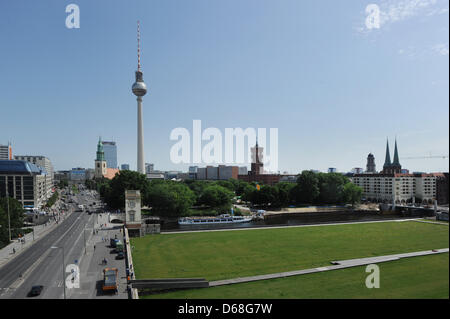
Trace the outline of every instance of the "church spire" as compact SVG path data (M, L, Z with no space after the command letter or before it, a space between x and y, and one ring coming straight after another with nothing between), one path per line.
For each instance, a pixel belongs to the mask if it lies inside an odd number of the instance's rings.
M399 157L398 155L397 142L395 138L395 143L394 156L392 165L395 166L393 165L397 166L401 166L399 162Z
M387 140L386 149L386 153L385 162L383 166L384 168L387 167L391 166L390 154L389 147L388 138Z

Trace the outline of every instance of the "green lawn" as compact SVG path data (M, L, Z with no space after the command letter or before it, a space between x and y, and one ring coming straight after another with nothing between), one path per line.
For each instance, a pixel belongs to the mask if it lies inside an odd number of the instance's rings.
M169 298L190 299L203 298L230 299L234 298L239 299L251 298L258 299L269 298L322 299L331 298L336 299L371 298L449 298L449 254L444 254L407 258L391 262L379 263L380 271L380 288L367 289L365 285L365 278L369 274L365 272L365 266L277 279L209 288L185 290L162 294L142 296L140 298Z
M402 253L439 248L449 247L449 226L415 222L391 222L328 226L229 231L150 235L142 238L132 238L134 268L138 279L159 278L201 277L210 280L225 279L311 268L328 265L330 261Z

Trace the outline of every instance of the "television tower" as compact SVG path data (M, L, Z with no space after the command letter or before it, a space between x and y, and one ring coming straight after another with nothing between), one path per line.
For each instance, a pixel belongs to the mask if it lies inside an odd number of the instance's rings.
M144 158L144 153L143 130L142 107L142 97L147 93L147 87L143 80L143 72L141 71L140 60L140 26L138 20L137 25L138 61L138 67L135 73L136 78L135 82L132 86L132 91L137 97L137 111L138 115L137 120L137 171L145 175Z

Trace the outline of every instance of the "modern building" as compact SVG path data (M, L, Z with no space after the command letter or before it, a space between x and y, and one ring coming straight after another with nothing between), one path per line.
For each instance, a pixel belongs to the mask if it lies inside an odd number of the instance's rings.
M243 181L250 182L257 182L270 185L274 185L280 181L281 175L277 174L264 174L264 165L262 161L263 158L262 155L263 148L259 147L257 140L255 147L251 148L252 156L251 170L249 171L247 175L238 175L238 179Z
M0 145L0 160L11 160L13 159L12 152L12 148L10 143L7 144L9 145Z
M69 181L70 179L70 172L72 171L66 170L62 170L60 171L56 171L54 174L54 183L57 184L62 181Z
M328 173L336 173L337 172L337 168L328 168Z
M154 164L150 163L145 163L145 172L146 174L150 173L154 171Z
M154 171L150 173L147 173L146 176L149 181L150 180L164 180L165 178L165 173L163 172L158 171Z
M27 161L38 166L42 167L46 172L46 180L47 188L49 193L47 195L49 198L51 195L51 190L54 184L54 169L52 164L50 160L46 157L41 155L37 156L33 155L15 155L13 159L18 160Z
M121 166L121 170L130 170L130 165L128 164L122 164Z
M366 171L366 173L376 173L376 169L375 158L373 154L371 153L370 152L367 158Z
M238 179L239 171L239 167L237 166L217 165L219 166L209 166L201 168L197 168L196 179L199 180L227 180L232 178L234 179Z
M28 161L18 160L0 160L0 197L5 197L8 192L8 196L17 199L24 207L39 208L45 204L47 200L51 195L53 185L49 185L47 182L47 173L43 167L34 164Z
M350 171L354 174L362 174L363 172L363 168L356 167L354 168Z
M105 159L106 161L107 168L118 168L117 159L117 149L116 142L112 141L102 141Z
M81 183L79 182L84 182L86 179L86 170L83 168L72 168L72 170L70 172L70 181L76 182Z

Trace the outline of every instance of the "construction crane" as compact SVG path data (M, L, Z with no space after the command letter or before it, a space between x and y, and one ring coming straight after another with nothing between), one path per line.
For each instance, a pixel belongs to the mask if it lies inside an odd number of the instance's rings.
M403 157L400 159L425 159L436 158L440 158L444 159L450 157L447 155L431 156L431 155L429 156L412 157Z

